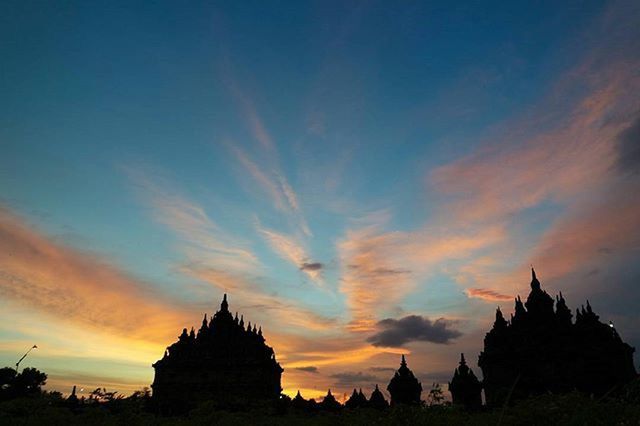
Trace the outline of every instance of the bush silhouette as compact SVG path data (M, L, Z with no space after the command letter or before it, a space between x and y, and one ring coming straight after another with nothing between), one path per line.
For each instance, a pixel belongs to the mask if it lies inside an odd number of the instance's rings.
M34 368L25 368L20 374L12 368L6 367L0 369L0 400L4 400L33 395L41 393L41 387L46 384L47 375Z

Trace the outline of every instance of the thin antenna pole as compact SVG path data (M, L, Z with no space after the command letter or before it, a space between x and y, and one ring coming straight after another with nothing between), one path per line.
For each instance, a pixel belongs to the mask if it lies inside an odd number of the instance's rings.
M18 361L16 364L16 371L17 373L19 369L19 365L33 349L37 348L37 345L33 345Z

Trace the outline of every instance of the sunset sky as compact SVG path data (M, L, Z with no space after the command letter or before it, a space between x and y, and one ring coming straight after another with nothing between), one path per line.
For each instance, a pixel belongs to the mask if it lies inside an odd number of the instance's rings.
M215 313L226 291L231 310L260 325L283 367L284 393L316 397L330 388L338 396L360 386L368 395L376 383L385 388L403 353L425 388L450 379L462 351L478 376L477 357L498 305L511 314L514 295L528 295L531 264L550 295L562 291L571 309L589 301L604 322L612 321L625 342L640 346L640 2L476 2L454 6L449 2L263 2L6 1L0 3L0 366L12 366L31 345L39 345L22 363L48 373L48 388L68 392L74 383L87 391L98 386L128 394L153 382L153 364L184 328L199 325L204 313Z

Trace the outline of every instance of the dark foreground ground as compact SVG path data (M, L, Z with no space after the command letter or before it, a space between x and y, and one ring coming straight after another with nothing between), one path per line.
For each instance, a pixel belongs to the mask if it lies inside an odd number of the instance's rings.
M545 395L523 401L505 409L470 413L448 405L425 407L399 407L382 411L371 409L343 410L338 413L319 412L314 414L300 413L290 409L285 413L277 414L275 410L266 408L245 412L229 412L214 409L211 405L206 404L192 411L186 417L158 417L146 411L144 398L126 398L104 403L86 404L80 407L70 407L59 396L44 394L28 398L22 398L0 403L0 424L6 425L238 425L461 425L640 425L640 402L637 386L631 391L613 398L596 399L577 393L562 395Z

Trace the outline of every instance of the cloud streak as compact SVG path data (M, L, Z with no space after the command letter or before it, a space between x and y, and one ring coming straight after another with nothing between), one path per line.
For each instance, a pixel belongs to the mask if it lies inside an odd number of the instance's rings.
M318 374L319 372L318 368L314 366L305 366L303 367L297 367L294 369L301 371L314 374Z
M242 150L238 146L230 148L240 164L247 170L249 174L258 184L267 195L277 210L286 213L289 217L292 224L299 229L306 236L313 236L302 212L297 194L284 175L276 163L270 166L271 171L266 170L255 162Z
M322 284L321 279L322 264L317 262L310 262L310 258L307 253L307 251L303 245L295 239L291 237L266 228L258 227L258 231L265 239L274 252L283 259L302 271L318 284Z
M468 288L465 292L469 297L473 298L477 298L489 301L509 301L513 299L513 296L503 294L489 289L481 288Z
M176 190L164 179L157 176L153 179L138 169L129 167L124 169L131 180L142 200L153 208L152 215L157 222L171 231L179 238L181 250L187 258L188 263L212 264L221 269L246 271L259 269L261 265L257 257L252 251L249 243L229 234L223 230L210 217L202 206L186 198Z

